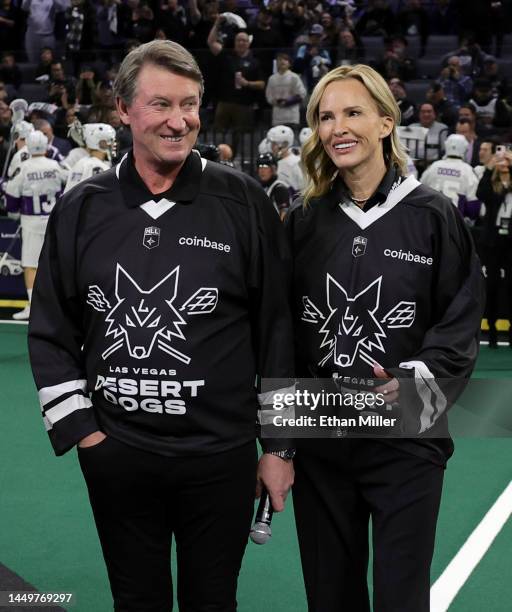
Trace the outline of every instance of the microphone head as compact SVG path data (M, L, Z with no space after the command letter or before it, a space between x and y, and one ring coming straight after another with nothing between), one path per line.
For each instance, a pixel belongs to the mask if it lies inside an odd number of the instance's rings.
M267 523L259 522L255 522L250 532L250 537L252 541L256 544L261 545L266 543L271 537L271 527Z

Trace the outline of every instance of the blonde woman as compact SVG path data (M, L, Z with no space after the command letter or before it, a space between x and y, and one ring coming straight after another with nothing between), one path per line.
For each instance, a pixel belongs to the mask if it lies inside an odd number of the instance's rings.
M413 176L406 177L406 155L398 139L399 111L387 84L377 72L365 65L337 67L322 78L311 95L306 116L312 132L301 152L308 182L301 201L295 204L287 220L294 254L294 302L298 356L297 372L299 376L333 378L354 390L371 390L376 383L389 405L396 401L407 380L416 381L418 397L397 421L393 436L385 439L355 437L360 430L336 429L337 439L297 439L294 503L309 611L347 610L359 612L370 610L367 580L368 560L368 525L372 520L374 612L426 612L429 608L429 574L445 465L454 448L445 430L446 408L455 397L445 395L440 379L466 379L472 370L477 354L481 309L481 275L471 239L457 210L446 197L420 184ZM430 403L420 401L430 387Z

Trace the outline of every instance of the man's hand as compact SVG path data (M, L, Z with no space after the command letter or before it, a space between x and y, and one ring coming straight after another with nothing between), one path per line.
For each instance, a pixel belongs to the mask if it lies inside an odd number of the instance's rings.
M376 391L384 395L387 404L392 404L398 400L399 394L399 381L395 378L390 375L387 371L379 365L374 365L374 373L376 378L383 379L389 379L389 382L382 385L376 388Z
M78 444L78 448L85 448L97 445L104 440L107 436L102 432L98 430L98 431L92 433L80 440Z
M256 498L261 495L262 485L266 488L270 496L273 509L276 512L284 511L285 501L289 491L294 481L294 469L292 460L284 460L274 455L264 453L259 460L257 472L257 481Z

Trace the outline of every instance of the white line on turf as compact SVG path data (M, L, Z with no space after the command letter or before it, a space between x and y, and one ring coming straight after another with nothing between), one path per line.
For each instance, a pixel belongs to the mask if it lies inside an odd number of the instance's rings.
M24 321L8 320L0 320L0 324L4 324L21 325L28 325L28 321Z
M472 533L441 575L432 586L430 592L430 612L446 612L457 594L487 551L507 520L512 515L512 481L511 481Z

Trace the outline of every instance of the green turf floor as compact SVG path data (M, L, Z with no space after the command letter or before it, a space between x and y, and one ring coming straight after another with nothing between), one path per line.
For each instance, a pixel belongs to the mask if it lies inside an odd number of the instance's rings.
M42 591L74 591L78 602L72 609L76 612L103 612L111 609L110 593L85 489L74 451L59 459L53 455L43 425L29 368L26 347L26 327L0 324L0 441L0 561ZM501 492L512 478L512 440L503 438L456 440L456 453L449 463L438 528L437 546L432 571L433 580L439 575ZM274 518L272 541L262 548L249 543L240 579L239 612L305 612L306 608L291 503L285 513ZM493 546L476 569L450 609L457 612L511 612L512 583L510 579L512 526L509 522L498 536ZM478 374L490 378L512 377L512 350L501 348L493 352L484 347L478 364Z

